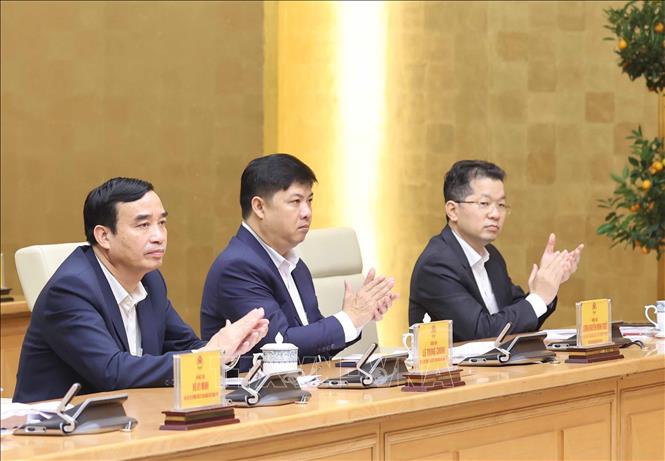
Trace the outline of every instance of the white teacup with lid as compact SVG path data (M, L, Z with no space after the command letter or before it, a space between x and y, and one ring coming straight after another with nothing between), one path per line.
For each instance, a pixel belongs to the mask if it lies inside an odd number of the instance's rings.
M275 343L268 343L261 347L262 352L254 354L253 364L261 360L261 369L264 374L270 374L284 372L294 371L298 370L298 347L291 343L284 343L282 333L278 333L275 338Z

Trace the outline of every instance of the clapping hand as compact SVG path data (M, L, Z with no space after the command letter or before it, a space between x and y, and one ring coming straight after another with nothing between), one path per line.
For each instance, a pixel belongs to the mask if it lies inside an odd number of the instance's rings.
M571 252L566 251L565 258L563 262L563 272L560 284L566 282L576 271L578 267L584 245L580 244ZM556 256L555 248L556 238L555 234L551 233L540 261L540 268L548 267Z
M253 310L237 321L233 323L227 320L225 326L219 330L201 350L222 350L222 361L228 362L240 355L244 354L252 349L268 332L268 320L264 318L264 312L263 308L258 308Z
M528 280L529 289L531 293L537 294L546 304L550 304L556 296L560 285L567 269L569 254L565 249L563 252L556 251L551 254L540 267L534 264Z
M348 314L356 328L360 328L372 320L380 320L390 307L392 303L398 296L398 294L390 292L394 286L394 280L392 277L376 276L375 270L371 269L365 279L361 288L355 293L350 284L345 281L345 289L344 300L342 310Z
M393 293L392 291L382 298L378 300L376 309L372 320L376 321L380 321L387 312L392 305L395 300L399 297L399 293ZM365 285L372 281L375 277L375 271L372 267L368 273L363 283Z

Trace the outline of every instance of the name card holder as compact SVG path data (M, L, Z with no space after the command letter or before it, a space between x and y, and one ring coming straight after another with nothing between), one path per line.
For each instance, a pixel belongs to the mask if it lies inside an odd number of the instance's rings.
M569 354L566 363L591 363L611 360L622 359L623 355L620 352L621 345L613 342L611 322L611 310L612 304L610 299L594 299L576 303L576 331L576 346L565 349Z
M612 342L618 345L623 349L635 345L641 349L644 348L644 344L641 340L624 337L621 331L621 326L625 325L623 320L614 320L611 322ZM552 341L547 343L547 349L555 351L568 351L569 349L577 347L577 335L573 335L572 337L564 340Z
M408 392L427 392L440 389L447 389L462 386L466 384L461 378L461 368L452 365L453 322L449 320L413 324L411 328L412 332L405 335L405 339L411 336L412 342L410 349L411 360L409 362L413 368L404 375L406 382L401 391Z
M224 384L224 378L222 371L220 351L199 352L178 354L173 356L174 389L174 408L163 412L165 416L165 421L160 430L188 430L240 422L235 417L234 410L226 405L222 392Z

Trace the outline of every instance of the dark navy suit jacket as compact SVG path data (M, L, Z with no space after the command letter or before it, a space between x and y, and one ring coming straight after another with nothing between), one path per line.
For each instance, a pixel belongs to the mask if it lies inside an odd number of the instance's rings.
M274 342L278 331L283 337L285 342L294 343L298 348L301 361L312 361L317 355L327 359L346 346L343 328L335 317L323 317L319 310L311 274L301 259L292 273L310 325L303 326L280 273L267 252L250 232L242 226L228 245L212 264L204 286L201 310L201 334L204 339L209 338L224 325L226 320L236 321L254 308L263 307L269 322L269 331L265 338L253 348L256 353L263 344ZM240 363L240 370L247 370L251 365L251 360L245 357Z
M25 402L61 398L75 381L82 384L82 393L89 393L139 387L155 387L173 385L172 356L174 352L191 350L205 345L183 321L168 301L165 283L159 271L150 272L141 280L149 296L137 305L137 314L142 340L143 356L139 357L130 354L126 335L118 305L91 247L83 246L78 248L65 260L46 285L37 299L21 351L14 401Z
M432 237L425 249L416 262L411 279L409 306L409 325L421 322L425 313L429 314L432 320L453 320L453 333L455 341L497 337L507 322L512 322L510 333L518 333L538 330L547 317L553 312L556 306L556 298L547 308L547 313L538 318L520 286L513 284L508 274L505 262L499 251L491 244L486 246L490 257L485 266L499 309L498 313L491 315L486 307L465 254L450 228L446 226L440 234Z

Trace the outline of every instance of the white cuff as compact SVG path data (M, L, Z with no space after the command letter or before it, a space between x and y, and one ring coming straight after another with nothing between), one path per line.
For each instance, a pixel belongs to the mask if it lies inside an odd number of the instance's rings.
M526 299L531 305L537 317L541 317L543 315L547 312L547 306L543 300L540 296L534 293L530 293L526 298Z
M340 323L344 331L345 338L345 342L350 342L356 339L360 334L363 328L356 328L348 314L342 311L340 311L333 315Z

